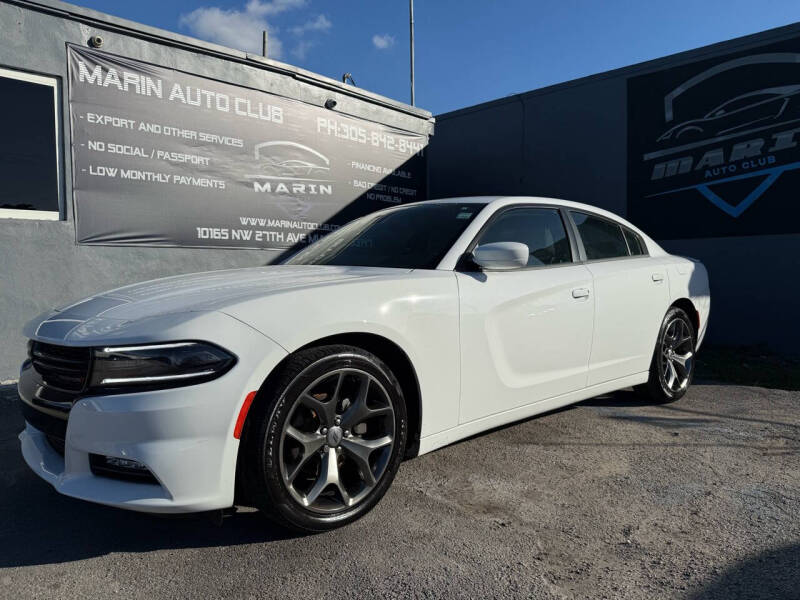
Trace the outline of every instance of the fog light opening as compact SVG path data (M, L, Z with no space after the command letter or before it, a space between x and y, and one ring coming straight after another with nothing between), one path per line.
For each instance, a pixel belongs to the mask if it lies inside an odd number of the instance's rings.
M96 476L143 483L159 484L157 480L145 465L138 461L131 459L94 454L90 454L90 466L92 473Z
M109 456L104 456L105 463L110 466L136 470L147 470L146 466L134 460Z

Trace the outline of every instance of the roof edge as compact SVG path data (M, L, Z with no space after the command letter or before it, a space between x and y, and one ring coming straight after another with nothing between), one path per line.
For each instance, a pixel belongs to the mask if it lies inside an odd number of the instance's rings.
M104 29L162 44L189 50L249 65L287 76L346 95L350 96L435 123L431 112L354 86L347 85L336 80L286 63L241 51L174 32L143 24L58 0L4 0L10 4L68 19L73 20Z
M742 36L671 54L661 57L565 81L523 92L512 94L499 98L457 109L436 115L436 120L444 120L513 102L518 102L527 98L556 92L617 77L630 77L656 71L669 66L677 66L710 57L723 51L733 52L753 46L757 46L779 41L800 35L800 21L786 25Z

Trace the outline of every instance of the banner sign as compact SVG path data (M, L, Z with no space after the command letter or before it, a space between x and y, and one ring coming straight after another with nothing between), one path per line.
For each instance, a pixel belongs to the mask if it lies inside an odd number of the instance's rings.
M388 206L425 199L427 136L395 129L282 97L76 46L68 46L69 94L72 129L73 184L78 243L90 244L287 249L308 243L354 218Z
M800 40L791 40L628 79L628 218L657 239L670 239L796 233L800 219L800 203L797 199L800 181Z

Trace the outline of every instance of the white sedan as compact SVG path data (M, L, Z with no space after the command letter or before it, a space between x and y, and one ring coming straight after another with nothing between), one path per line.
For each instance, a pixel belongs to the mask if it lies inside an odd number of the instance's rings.
M695 354L706 332L710 305L707 271L698 261L669 255L644 233L612 213L586 205L544 198L478 197L424 202L396 207L360 218L299 252L283 265L184 275L133 285L97 295L39 317L26 326L30 357L22 366L18 387L27 426L19 436L26 464L63 494L117 507L150 512L218 511L238 503L255 505L283 525L317 532L351 522L371 509L388 489L404 457L419 455L491 428L632 385L659 403L681 398L692 380Z

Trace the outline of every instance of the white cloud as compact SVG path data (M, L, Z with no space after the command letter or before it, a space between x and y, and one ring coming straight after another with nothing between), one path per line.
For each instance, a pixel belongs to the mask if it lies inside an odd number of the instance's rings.
M319 15L314 19L310 20L302 25L293 27L289 30L294 34L300 36L308 32L327 32L332 26L332 22L324 15Z
M273 16L289 10L301 8L307 4L307 0L271 0L267 1L261 0L249 0L246 6L246 12L253 15L262 16Z
M386 49L392 46L395 42L395 37L388 34L380 35L376 34L372 37L372 41L375 47L379 49Z
M300 60L304 60L307 55L309 50L315 45L314 42L309 41L305 40L300 40L291 51L291 53L296 59Z
M268 52L270 58L281 58L283 52L282 43L276 34L278 30L267 21L267 17L271 17L290 10L301 8L306 5L307 0L249 0L243 9L225 9L218 7L201 7L180 16L179 21L180 26L185 27L194 35L206 40L255 54L261 54L262 34L264 30L269 31Z

